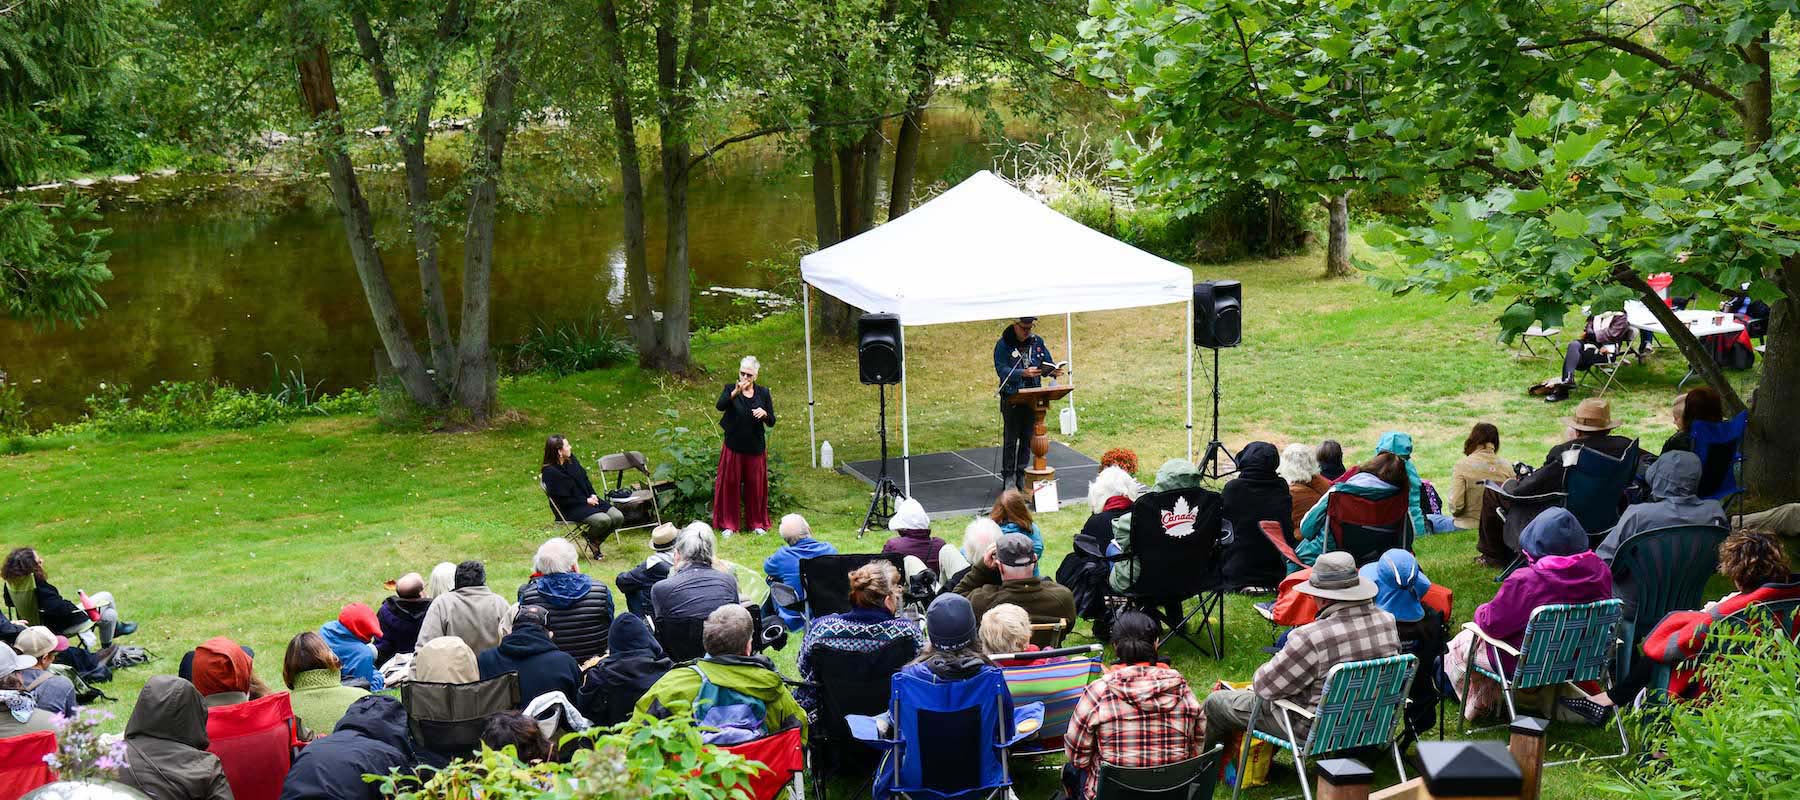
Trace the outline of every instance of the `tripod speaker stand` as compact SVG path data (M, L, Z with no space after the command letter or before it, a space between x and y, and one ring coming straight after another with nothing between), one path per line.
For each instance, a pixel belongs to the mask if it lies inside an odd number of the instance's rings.
M1220 394L1219 348L1210 348L1212 353L1213 367L1210 373L1211 381L1212 410L1211 417L1211 436L1203 456L1197 465L1202 476L1214 479L1222 478L1236 473L1238 469L1235 459L1228 448L1219 440ZM1230 469L1224 468L1224 463L1229 463Z
M858 533L859 537L873 527L886 525L893 515L893 500L906 497L888 474L888 451L885 395L886 383L877 384L879 400L878 435L880 442L880 468L871 495L870 505L863 524Z

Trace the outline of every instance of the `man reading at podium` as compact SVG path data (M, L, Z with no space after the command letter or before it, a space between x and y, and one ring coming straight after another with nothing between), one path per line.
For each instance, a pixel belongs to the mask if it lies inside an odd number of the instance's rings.
M1008 403L1010 396L1025 388L1039 388L1044 375L1057 375L1060 371L1043 339L1032 332L1037 317L1020 317L1003 331L994 348L994 366L1000 381L998 390L1003 428L1003 439L1001 447L1001 474L1003 483L1025 491L1024 470L1033 462L1029 444L1033 434L1035 415L1030 405Z

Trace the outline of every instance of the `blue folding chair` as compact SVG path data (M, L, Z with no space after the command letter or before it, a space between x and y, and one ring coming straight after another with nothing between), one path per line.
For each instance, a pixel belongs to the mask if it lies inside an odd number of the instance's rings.
M846 715L853 736L884 752L874 780L873 799L957 800L1002 797L1012 784L1006 750L1041 727L1044 706L1039 702L1013 707L1001 669L988 666L969 679L942 682L931 676L904 672L893 677L889 711L882 716Z
M1590 536L1606 532L1616 524L1622 512L1624 493L1636 476L1641 451L1635 440L1617 459L1595 448L1581 447L1574 467L1566 470L1564 478L1565 508L1578 519Z
M1700 457L1702 464L1702 477L1697 493L1702 499L1727 500L1741 493L1737 478L1737 472L1742 460L1741 445L1747 429L1748 411L1742 411L1728 420L1720 422L1696 421L1690 424L1689 434L1693 441L1695 453Z
M1499 665L1502 650L1518 660L1510 674L1483 666L1475 651L1470 654L1470 667L1460 694L1466 699L1475 672L1501 684L1510 720L1518 719L1513 693L1542 687L1550 690L1541 692L1542 718L1551 719L1557 687L1585 682L1598 682L1610 686L1618 631L1623 615L1623 602L1615 598L1584 604L1554 604L1537 607L1531 614L1520 646L1516 649L1504 641L1490 637L1473 622L1464 624L1477 638L1475 647L1485 647L1491 664ZM1629 754L1629 745L1621 714L1613 714L1621 740L1622 752L1600 758L1616 758Z
M1239 757L1237 776L1244 775L1253 737L1288 751L1293 755L1304 797L1311 800L1312 795L1306 770L1306 759L1356 749L1387 746L1391 751L1402 782L1407 778L1395 736L1402 722L1418 659L1408 654L1334 665L1327 673L1318 707L1312 711L1282 699L1273 704L1285 736L1279 736L1257 729L1264 702L1259 699L1253 707ZM1295 735L1295 715L1311 722L1304 738ZM1234 786L1233 799L1238 796L1243 782L1240 778Z

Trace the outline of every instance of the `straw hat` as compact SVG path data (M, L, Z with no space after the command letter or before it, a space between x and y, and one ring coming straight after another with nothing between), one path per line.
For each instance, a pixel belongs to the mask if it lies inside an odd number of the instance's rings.
M1619 426L1611 417L1610 401L1599 398L1589 398L1580 402L1575 409L1572 416L1563 418L1563 423L1569 427L1579 431L1594 432L1603 432L1615 429Z

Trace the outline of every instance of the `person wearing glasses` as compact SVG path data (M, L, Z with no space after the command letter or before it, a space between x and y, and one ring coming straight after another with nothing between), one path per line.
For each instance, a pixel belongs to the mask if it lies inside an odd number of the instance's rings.
M1029 446L1035 424L1035 414L1029 405L1008 403L1010 397L1021 389L1041 387L1041 376L1059 374L1053 358L1043 339L1032 332L1037 317L1021 317L1004 329L994 348L994 368L1000 381L998 390L1003 431L1001 450L1001 476L1004 484L1026 492L1024 469L1030 465L1032 457Z
M765 535L770 526L767 502L767 474L765 428L774 426L776 420L770 391L756 382L761 366L754 356L745 356L740 363L738 382L725 387L716 404L722 415L719 423L724 435L715 484L712 523L727 538L735 531L751 530L757 535Z

